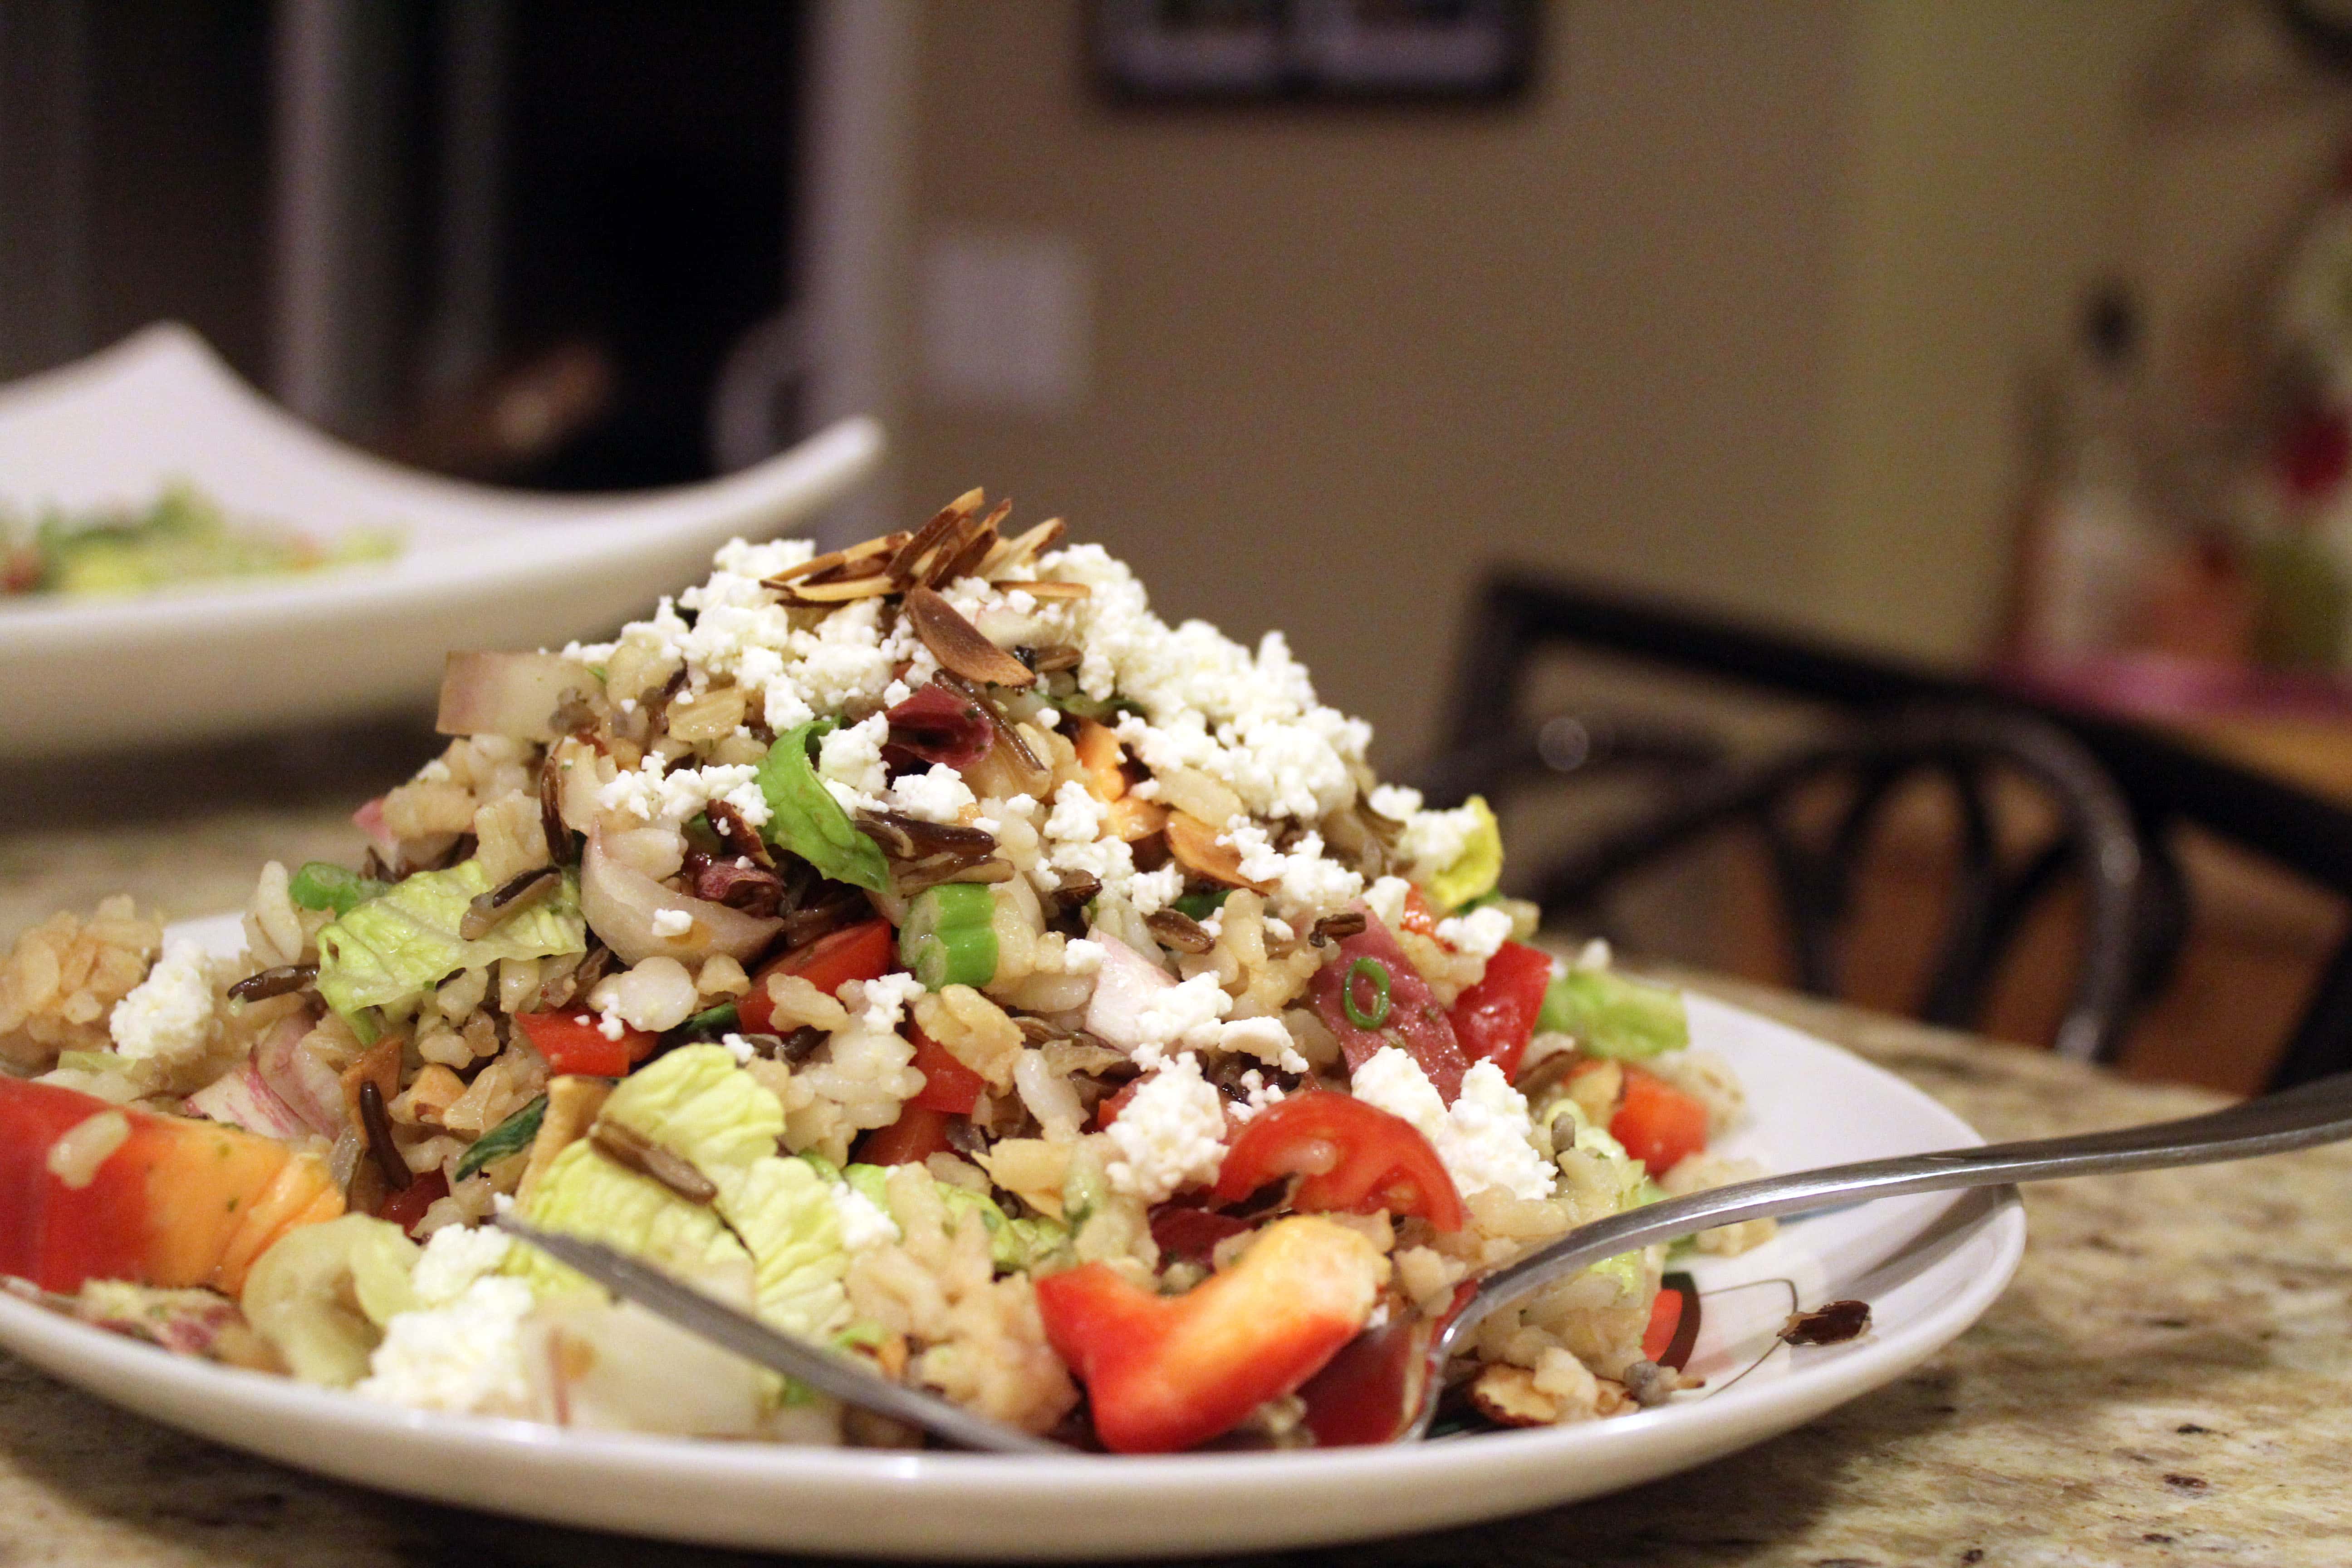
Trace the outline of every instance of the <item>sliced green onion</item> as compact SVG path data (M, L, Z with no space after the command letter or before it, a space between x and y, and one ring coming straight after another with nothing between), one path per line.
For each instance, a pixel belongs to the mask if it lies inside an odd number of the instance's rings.
M466 1152L456 1169L456 1178L462 1181L490 1163L528 1150L535 1139L548 1106L547 1097L542 1094L478 1139Z
M730 1001L690 1016L672 1032L674 1037L690 1040L715 1038L740 1027L739 1004Z
M1187 894L1173 900L1171 907L1196 921L1203 921L1219 909L1230 896L1232 889L1221 889L1214 891Z
M925 987L935 992L953 984L982 987L994 977L998 960L997 942L993 927L994 899L988 884L948 883L927 890L915 900L898 938L898 958Z
M1368 1030L1377 1029L1387 1021L1391 1007L1391 974L1385 963L1371 956L1360 956L1353 961L1343 982L1341 994L1343 1007L1350 1023L1360 1029ZM1375 991L1375 1007L1369 1012L1360 1006L1355 994L1358 976L1367 973L1370 975Z
M313 861L303 864L289 881L289 895L297 905L315 910L332 910L339 918L387 889L389 883L362 877L345 868L328 862Z

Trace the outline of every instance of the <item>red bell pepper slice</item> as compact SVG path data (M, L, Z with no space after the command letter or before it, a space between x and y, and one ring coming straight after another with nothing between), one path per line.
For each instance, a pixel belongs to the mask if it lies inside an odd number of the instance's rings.
M852 1153L857 1163L879 1165L924 1163L931 1153L954 1152L946 1133L951 1118L950 1113L908 1101L895 1122L866 1134Z
M514 1015L513 1022L521 1028L530 1043L548 1062L552 1074L613 1078L624 1077L633 1066L650 1056L657 1037L646 1031L625 1027L617 1039L605 1037L594 1014L581 1012Z
M1623 1094L1608 1129L1612 1136L1654 1175L1662 1175L1683 1159L1706 1148L1707 1134L1707 1113L1704 1105L1652 1073L1628 1064L1623 1067Z
M1323 965L1310 984L1308 996L1316 1013L1337 1037L1350 1069L1359 1068L1381 1049L1394 1045L1406 1050L1437 1088L1443 1101L1450 1105L1458 1096L1462 1078L1469 1065L1445 1012L1389 930L1366 910L1367 929L1341 942L1336 957Z
M975 1110L988 1081L918 1028L912 1030L916 1051L913 1065L925 1078L924 1089L908 1102L910 1106L958 1115L967 1115Z
M1441 1232L1457 1231L1466 1222L1465 1209L1437 1153L1412 1123L1349 1095L1311 1090L1277 1101L1256 1113L1235 1136L1221 1168L1215 1194L1221 1202L1238 1202L1268 1183L1293 1174L1305 1175L1291 1196L1294 1208L1303 1211L1411 1214L1427 1218Z
M1461 994L1448 1016L1456 1037L1470 1061L1492 1061L1508 1079L1516 1079L1551 978L1552 958L1539 950L1518 942L1506 942L1489 960L1482 980Z
M1683 1314L1684 1300L1681 1291L1671 1286L1663 1286L1654 1299L1649 1321L1642 1340L1643 1358L1654 1363L1662 1363L1671 1348Z
M1137 1286L1098 1262L1037 1279L1037 1300L1048 1341L1087 1388L1097 1436L1115 1453L1169 1452L1192 1447L1232 1428L1261 1404L1290 1394L1325 1365L1364 1325L1380 1293L1381 1257L1366 1238L1329 1220L1293 1215L1268 1227L1236 1264L1181 1297L1166 1298Z
M848 980L872 981L889 972L895 961L895 935L887 921L877 919L832 931L780 957L761 968L753 978L751 990L739 1000L739 1023L745 1033L772 1033L774 1011L764 983L772 975L795 975L807 980L830 997Z

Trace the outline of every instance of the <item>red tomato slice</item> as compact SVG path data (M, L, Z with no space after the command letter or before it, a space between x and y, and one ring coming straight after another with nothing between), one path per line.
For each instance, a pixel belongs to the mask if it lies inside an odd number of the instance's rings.
M757 972L751 989L738 1003L738 1016L745 1033L771 1033L773 1022L772 1007L764 983L771 974L796 975L807 980L830 997L849 980L873 980L889 972L895 961L895 935L887 921L877 919L832 931L774 960Z
M866 1134L853 1152L854 1161L878 1165L923 1163L931 1153L953 1152L946 1134L950 1114L910 1101L905 1106L898 1120L888 1126Z
M1143 1080L1139 1078L1129 1082L1098 1103L1093 1119L1095 1130L1101 1131L1112 1125L1139 1091Z
M1482 981L1461 994L1448 1016L1458 1041L1471 1061L1493 1061L1507 1078L1515 1080L1551 978L1552 958L1536 948L1507 942L1489 960Z
M1649 1321L1642 1340L1642 1352L1643 1358L1654 1363L1661 1363L1671 1347L1683 1313L1684 1302L1681 1291L1672 1287L1662 1287L1654 1299Z
M444 1172L437 1169L417 1174L407 1189L387 1193L378 1211L377 1217L397 1225L405 1232L412 1232L432 1204L448 1194L449 1188Z
M916 1049L913 1066L925 1076L925 1088L908 1102L909 1106L957 1115L970 1115L986 1089L986 1080L918 1028L912 1030Z
M1408 887L1400 924L1402 929L1425 936L1435 936L1436 918L1420 887Z
M1391 933L1367 910L1367 929L1341 942L1336 957L1325 963L1310 983L1308 996L1318 1016L1336 1034L1350 1069L1358 1068L1381 1049L1392 1046L1405 1049L1436 1086L1442 1100L1450 1105L1458 1096L1462 1076L1469 1066L1446 1014Z
M1215 1194L1221 1202L1237 1202L1272 1181L1297 1173L1306 1176L1293 1193L1293 1206L1301 1211L1372 1212L1381 1209L1425 1216L1442 1232L1459 1230L1466 1219L1463 1204L1435 1152L1417 1130L1400 1118L1344 1093L1310 1090L1276 1102L1252 1118L1234 1138L1221 1169Z
M1623 1066L1623 1097L1608 1131L1654 1175L1662 1175L1689 1154L1704 1151L1707 1140L1707 1116L1705 1105L1653 1074L1630 1064Z
M618 1039L607 1038L594 1015L583 1012L524 1014L513 1016L532 1047L546 1059L553 1074L615 1078L625 1076L632 1066L650 1056L657 1038L646 1031L625 1028Z

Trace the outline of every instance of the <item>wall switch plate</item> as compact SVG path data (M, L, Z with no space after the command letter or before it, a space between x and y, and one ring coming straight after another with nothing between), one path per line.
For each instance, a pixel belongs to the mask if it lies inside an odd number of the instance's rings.
M922 387L929 400L949 408L1048 416L1066 416L1083 404L1087 390L1092 277L1085 253L1071 237L1049 229L960 226L935 231L925 242L920 269L919 331Z

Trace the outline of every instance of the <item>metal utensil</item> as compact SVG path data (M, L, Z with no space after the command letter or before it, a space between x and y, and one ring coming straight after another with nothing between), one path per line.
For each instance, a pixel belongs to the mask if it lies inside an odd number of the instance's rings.
M1796 1214L1883 1197L2244 1159L2352 1138L2352 1075L2345 1073L2198 1117L2074 1136L2020 1142L1878 1160L1759 1178L1651 1204L1579 1227L1486 1277L1428 1347L1416 1407L1405 1412L1397 1438L1409 1441L1425 1436L1444 1391L1444 1371L1489 1313L1589 1265L1640 1247L1743 1220Z
M815 1344L793 1337L681 1283L658 1269L596 1243L541 1230L502 1214L493 1222L510 1235L671 1322L738 1354L850 1405L923 1429L960 1447L1003 1453L1073 1455L1075 1450L967 1410L931 1394L894 1383Z

